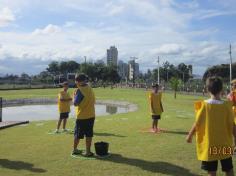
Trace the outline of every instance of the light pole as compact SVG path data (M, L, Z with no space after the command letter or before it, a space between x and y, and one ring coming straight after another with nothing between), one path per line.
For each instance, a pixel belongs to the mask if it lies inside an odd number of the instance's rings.
M160 73L159 69L160 69L159 65L160 59L158 55L158 61L157 59L158 65L158 86L160 83Z
M232 56L231 47L231 43L230 46L230 52L229 50L230 58L230 89L231 91L231 87L232 75Z

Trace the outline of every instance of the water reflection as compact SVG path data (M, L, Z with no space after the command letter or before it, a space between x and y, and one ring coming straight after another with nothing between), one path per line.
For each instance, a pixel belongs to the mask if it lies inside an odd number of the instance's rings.
M49 104L51 105L28 105L11 107L7 107L3 108L3 121L22 121L27 120L31 121L46 120L54 120L59 118L58 108L57 105L53 104L54 105ZM95 106L96 116L101 116L113 114L118 113L126 113L128 112L128 108L124 107L119 107L107 105L96 104ZM71 105L71 110L70 117L75 117L75 108Z
M114 106L107 105L106 108L106 112L110 114L116 114L117 112L117 108L118 107Z

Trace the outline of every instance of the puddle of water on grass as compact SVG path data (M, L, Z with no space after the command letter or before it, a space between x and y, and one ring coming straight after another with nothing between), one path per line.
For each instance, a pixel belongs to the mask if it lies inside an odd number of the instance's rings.
M1 110L3 110L3 120L6 121L23 121L27 120L31 121L48 120L56 120L59 118L58 107L58 106L54 104L52 105L29 105L21 106L9 107L5 107ZM126 107L103 105L99 104L95 105L96 116L101 116L114 114L121 113L126 113L130 110ZM70 117L75 117L75 112L74 107L71 107L71 110Z

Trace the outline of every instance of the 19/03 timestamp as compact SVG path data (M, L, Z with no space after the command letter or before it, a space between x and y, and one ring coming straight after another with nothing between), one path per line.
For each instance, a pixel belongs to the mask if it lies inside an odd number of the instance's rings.
M233 147L221 146L222 147L212 146L214 147L210 147L209 150L209 154L212 155L233 155L234 153L234 149Z

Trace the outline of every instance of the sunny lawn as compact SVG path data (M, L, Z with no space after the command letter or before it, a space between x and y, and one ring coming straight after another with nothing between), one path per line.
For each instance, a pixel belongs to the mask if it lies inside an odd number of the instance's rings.
M73 134L48 135L48 131L55 129L56 121L49 121L33 122L25 126L18 126L0 131L0 176L22 176L24 175L61 176L128 176L169 175L180 176L191 176L204 175L200 168L200 162L196 160L195 144L187 144L185 141L186 134L194 120L193 102L203 98L186 95L177 95L177 99L173 99L173 94L165 93L163 97L164 112L159 126L167 130L167 132L159 134L155 134L144 132L151 126L151 119L148 111L147 96L147 92L143 90L121 89L110 89L96 88L95 93L97 99L108 99L128 101L137 104L139 108L138 111L125 114L120 114L98 117L95 124L95 133L94 142L99 141L106 141L110 143L110 149L111 156L103 159L94 159L72 158L70 155L72 148ZM43 89L40 90L0 91L0 96L9 99L21 98L44 97L55 98L59 89ZM68 127L72 129L74 125L74 120L72 117L69 122ZM84 148L84 141L81 142L82 148ZM218 175L223 175L220 170ZM236 166L235 160L234 165Z

